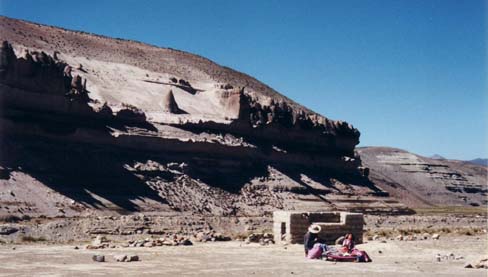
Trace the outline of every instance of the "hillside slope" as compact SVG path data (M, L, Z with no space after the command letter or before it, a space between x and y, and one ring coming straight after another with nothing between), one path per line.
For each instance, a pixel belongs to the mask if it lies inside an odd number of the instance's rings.
M488 202L488 167L455 160L435 159L424 157L399 149L383 147L362 147L357 149L364 165L370 168L370 178L374 183L390 193L394 197L411 207L452 206L486 206Z
M249 76L218 65L204 58L180 51L156 47L137 42L110 38L0 17L0 35L3 42L0 51L0 99L1 103L0 140L0 214L40 216L75 216L97 214L121 214L134 212L215 216L267 216L275 209L318 210L356 210L374 212L402 213L409 210L369 181L354 150L359 141L359 131L346 122L330 120L303 107Z

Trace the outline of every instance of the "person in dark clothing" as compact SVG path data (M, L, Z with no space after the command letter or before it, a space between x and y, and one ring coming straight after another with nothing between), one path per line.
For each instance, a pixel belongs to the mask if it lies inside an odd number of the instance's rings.
M313 224L308 228L308 232L305 234L304 239L304 244L305 256L309 255L308 254L308 251L313 248L315 243L319 242L318 235L318 234L321 230L321 227L317 225Z

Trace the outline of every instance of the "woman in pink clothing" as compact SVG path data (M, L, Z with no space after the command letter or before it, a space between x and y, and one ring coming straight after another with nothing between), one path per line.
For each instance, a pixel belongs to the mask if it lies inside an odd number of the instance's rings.
M345 237L342 244L342 252L345 253L351 253L355 248L354 237L351 233L347 233Z
M354 236L350 233L346 235L344 241L343 239L342 247L341 251L342 250L343 254L348 254L352 256L357 256L356 261L361 262L371 262L371 259L365 251L355 248Z

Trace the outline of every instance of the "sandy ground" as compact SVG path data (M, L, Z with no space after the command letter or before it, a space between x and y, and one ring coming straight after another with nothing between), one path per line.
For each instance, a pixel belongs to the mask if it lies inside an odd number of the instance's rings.
M143 275L166 276L179 276L183 275L204 276L318 276L329 274L342 273L348 276L487 276L488 271L484 269L465 269L463 264L479 260L483 256L488 256L488 241L486 236L445 236L438 240L414 241L372 241L358 246L367 251L373 259L373 263L337 263L318 260L305 260L301 245L286 245L260 246L256 244L246 244L239 242L204 243L191 246L143 248L121 248L98 250L75 250L73 245L44 245L40 244L22 245L9 244L0 246L0 276L94 276L109 275L138 276ZM113 254L138 254L142 261L127 263L118 263L114 261ZM462 256L464 259L436 261L435 257L438 253L443 256L452 253L457 257ZM103 263L93 262L91 258L93 254L101 254L106 256L107 262Z

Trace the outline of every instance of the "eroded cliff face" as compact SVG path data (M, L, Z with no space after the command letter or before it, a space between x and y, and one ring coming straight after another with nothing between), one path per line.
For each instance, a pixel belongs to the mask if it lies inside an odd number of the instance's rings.
M0 213L66 215L77 215L94 212L110 212L121 213L135 211L162 213L182 212L226 216L259 216L277 209L325 210L330 209L405 212L405 206L389 199L386 193L370 182L358 156L353 153L359 141L359 132L348 123L330 120L295 103L255 79L188 53L145 45L137 42L117 40L0 17L2 46L0 50L1 158L0 200L10 205L0 208Z

